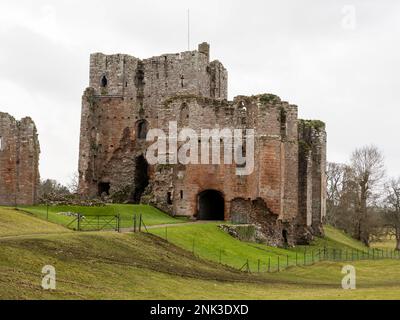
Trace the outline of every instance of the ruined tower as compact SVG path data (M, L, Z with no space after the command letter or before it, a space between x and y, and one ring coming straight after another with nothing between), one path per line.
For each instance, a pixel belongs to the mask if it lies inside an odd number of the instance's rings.
M322 223L325 212L325 191L326 137L324 124L314 121L306 122L298 120L298 108L271 94L263 94L249 97L239 96L232 101L227 101L227 71L219 61L210 61L210 46L203 42L197 50L174 54L167 54L143 60L127 55L116 55L92 54L90 61L90 84L83 96L79 166L80 192L89 197L108 195L116 202L149 203L170 214L208 220L231 220L236 223L251 223L259 226L269 243L275 245L308 241L312 236L323 232ZM246 176L236 175L237 164L187 164L148 165L145 156L149 143L145 141L148 130L155 128L168 132L170 121L175 121L180 129L187 127L199 132L205 128L255 129L255 144L254 171Z
M8 114L0 112L0 205L8 205L12 206L19 205L31 205L37 203L37 198L39 182L39 159L40 149L36 127L32 119L28 117L18 121Z

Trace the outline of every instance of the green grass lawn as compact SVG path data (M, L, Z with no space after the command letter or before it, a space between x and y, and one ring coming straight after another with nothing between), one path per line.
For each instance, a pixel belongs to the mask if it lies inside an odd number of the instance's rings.
M121 219L121 228L129 228L133 226L133 218L135 214L137 215L142 214L144 223L148 226L163 224L174 224L184 222L184 219L177 219L170 216L153 207L145 205L136 205L112 204L101 207L64 206L50 206L49 208L48 221L56 223L65 226L69 225L75 218L73 217L67 216L60 214L69 212L74 213L79 213L85 216L103 215L107 215L111 216L116 215L120 215ZM19 208L41 219L47 219L47 209L46 205L41 205L39 206L21 207ZM77 223L72 223L69 228L75 228Z
M190 253L159 238L148 234L121 234L109 232L76 233L12 210L0 209L0 215L2 230L14 228L13 233L23 235L29 232L42 232L46 234L31 236L0 238L0 299L200 299L234 299L238 300L255 299L400 299L400 261L388 260L354 262L357 272L357 290L345 291L341 289L341 269L345 263L335 262L323 262L313 266L292 268L280 273L246 274L196 257ZM57 287L55 291L44 291L41 287L42 276L41 271L44 265L53 265L57 270ZM17 229L15 225L27 227ZM213 225L200 225L205 228Z
M200 299L233 299L237 300L256 299L400 299L400 261L394 260L360 261L352 262L357 271L357 290L347 291L341 289L342 269L346 262L323 262L312 266L291 268L282 273L273 273L247 274L195 256L190 252L149 234L122 234L107 232L77 233L14 210L0 208L0 299ZM42 276L41 271L46 264L56 267L57 287L55 291L44 291L41 287ZM230 243L223 233L218 236L211 228L208 241L219 240L226 244ZM169 236L176 230L190 227L184 226L169 229ZM197 225L201 230L213 227L212 225ZM196 231L198 235L207 236L203 231ZM283 249L272 249L278 253Z
M61 226L45 221L40 220L30 216L21 214L17 214L15 210L0 207L0 237L15 236L29 235L36 234L51 234L58 233L71 232L71 231Z
M322 260L326 251L325 258L340 260L354 260L362 258L362 252L368 252L368 249L364 245L338 230L329 226L325 227L326 234L326 238L317 238L311 245L285 249L272 247L261 244L249 243L237 240L218 228L219 223L207 223L164 228L151 229L150 232L169 241L174 244L189 251L193 252L201 258L224 264L237 269L241 268L248 262L251 271L276 271L281 270L298 265L309 265ZM372 253L370 250L370 256L372 259Z

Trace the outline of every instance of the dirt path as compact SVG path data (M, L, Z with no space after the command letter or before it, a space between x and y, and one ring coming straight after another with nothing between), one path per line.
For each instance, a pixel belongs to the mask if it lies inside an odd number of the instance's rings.
M208 224L216 223L218 221L194 221L192 222L187 222L172 224L164 224L148 226L147 227L148 230L152 229L163 228L167 227L170 228L175 227L179 227L191 225ZM121 231L121 233L126 233L133 232L134 230L133 226L132 228L123 228L119 231Z
M28 234L14 235L0 236L0 242L2 241L13 240L24 239L39 238L44 237L51 236L70 235L78 233L72 230L67 232L60 232L38 233ZM148 230L153 229L171 227L180 227L189 225L208 224L214 223L217 221L196 221L192 222L186 222L174 224L164 224L149 226L147 228ZM121 228L119 233L130 233L135 230L132 228ZM92 231L95 232L114 232L111 230L105 230L103 231ZM145 229L142 227L143 231Z
M67 235L74 234L74 232L72 231L70 232L64 232L40 233L28 234L16 235L2 236L0 237L0 241L13 240L24 239L39 238L49 236L54 236Z

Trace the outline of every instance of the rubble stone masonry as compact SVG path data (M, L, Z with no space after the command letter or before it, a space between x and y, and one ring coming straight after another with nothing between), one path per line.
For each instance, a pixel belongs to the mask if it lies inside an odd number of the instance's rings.
M271 94L263 94L249 97L240 95L232 101L227 100L228 77L226 69L219 61L210 61L209 44L201 43L198 50L174 54L167 54L143 60L131 56L119 54L115 55L93 54L90 59L90 84L83 94L82 108L79 169L81 194L92 197L108 195L117 202L149 203L172 215L211 220L230 220L235 223L254 224L262 230L269 244L280 245L308 242L313 236L323 234L322 223L325 213L325 194L326 136L324 123L317 121L302 122L298 118L298 107L290 104ZM255 129L255 168L253 173L247 176L236 176L237 164L225 165L148 165L144 157L149 144L145 140L148 129L158 128L168 132L169 121L176 121L180 129L186 127L196 130L221 128Z
M0 112L0 205L8 205L12 206L21 205L31 205L37 203L37 196L40 177L39 176L39 159L40 149L36 127L32 119L28 117L18 121L8 114Z

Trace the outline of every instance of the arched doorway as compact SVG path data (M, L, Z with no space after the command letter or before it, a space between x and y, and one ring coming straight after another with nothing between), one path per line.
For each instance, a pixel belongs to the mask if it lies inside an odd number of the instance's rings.
M142 154L141 156L137 157L135 161L135 174L134 185L135 187L133 195L133 201L135 204L139 204L141 200L141 198L146 188L149 184L148 169L148 164L146 160Z
M198 211L197 220L208 220L221 221L225 220L224 212L225 210L225 205L224 198L221 192L214 190L205 190L198 195Z

